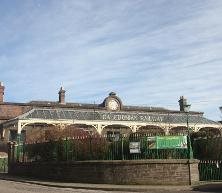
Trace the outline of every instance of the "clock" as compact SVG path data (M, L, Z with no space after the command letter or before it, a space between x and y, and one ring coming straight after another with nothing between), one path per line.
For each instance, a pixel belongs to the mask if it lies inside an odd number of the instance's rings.
M108 104L108 108L111 110L117 110L119 107L119 103L114 99L110 99L112 100L109 100Z

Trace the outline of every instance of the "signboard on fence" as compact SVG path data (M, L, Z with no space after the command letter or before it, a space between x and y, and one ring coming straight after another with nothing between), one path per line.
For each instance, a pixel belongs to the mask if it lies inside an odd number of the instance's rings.
M148 149L176 149L187 148L187 136L156 136L154 137L147 137L147 141Z
M131 154L134 153L141 153L140 146L140 142L130 142L129 145L129 149Z

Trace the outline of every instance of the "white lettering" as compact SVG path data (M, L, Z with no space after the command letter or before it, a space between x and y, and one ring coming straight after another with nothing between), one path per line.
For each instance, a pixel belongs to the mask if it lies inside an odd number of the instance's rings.
M117 114L109 113L111 114L105 113L103 114L102 115L102 120L110 120L127 121L136 121L153 122L163 122L163 116L147 115L141 114L143 115L139 114L141 115L136 114L132 115L126 114Z

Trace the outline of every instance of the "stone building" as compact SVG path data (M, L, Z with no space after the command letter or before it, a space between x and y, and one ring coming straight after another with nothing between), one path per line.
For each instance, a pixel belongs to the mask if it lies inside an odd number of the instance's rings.
M187 134L187 123L193 132L210 132L216 135L221 135L221 124L217 122L208 119L204 117L202 112L194 112L196 111L185 112L185 107L187 104L187 100L182 96L179 100L179 110L171 110L164 108L156 107L126 106L116 94L117 93L112 92L99 104L92 104L74 103L66 102L65 97L65 90L61 87L58 93L60 98L57 102L51 101L33 101L25 103L4 102L4 96L5 88L1 82L0 84L0 128L2 141L15 140L19 136L25 139L31 138L38 139L46 139L48 130L55 131L55 128L65 131L71 135L77 131L83 131L90 134L112 134L116 135L136 132L141 133L149 133L153 135L160 134L164 135L180 133Z

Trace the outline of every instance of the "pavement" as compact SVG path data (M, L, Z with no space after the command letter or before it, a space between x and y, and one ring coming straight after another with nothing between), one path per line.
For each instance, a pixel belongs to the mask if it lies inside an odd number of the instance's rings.
M3 180L19 182L45 186L51 187L66 188L78 189L97 190L111 191L132 192L147 192L152 190L167 191L202 191L204 192L209 191L218 192L222 192L222 182L203 182L193 186L183 186L161 185L125 185L103 184L97 184L75 183L66 182L54 181L50 181L24 177L13 176L6 174L0 174L0 179Z

